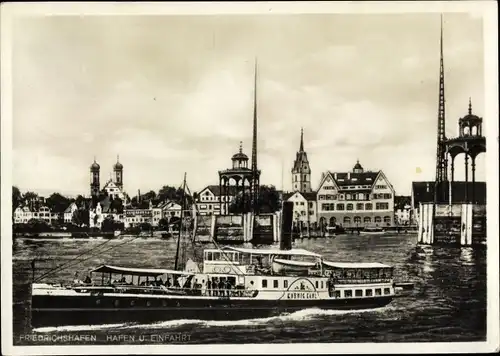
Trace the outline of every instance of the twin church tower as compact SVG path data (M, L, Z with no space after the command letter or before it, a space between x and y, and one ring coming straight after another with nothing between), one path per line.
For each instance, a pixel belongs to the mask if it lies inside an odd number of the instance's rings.
M302 193L307 193L312 192L311 183L311 171L309 163L306 152L304 150L303 133L303 129L301 129L300 145L299 150L296 154L296 158L292 170L292 183L293 191L298 191Z
M93 198L99 196L100 190L100 165L96 161L94 157L94 161L90 167L90 179L91 177L90 186L90 193ZM119 162L119 158L117 156L117 162L113 166L113 176L112 180L117 187L121 190L123 190L123 165Z

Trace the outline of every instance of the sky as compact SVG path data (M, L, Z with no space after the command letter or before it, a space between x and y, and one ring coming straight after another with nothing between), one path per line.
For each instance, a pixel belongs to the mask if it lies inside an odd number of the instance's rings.
M124 169L124 187L130 195L160 188L164 185L181 186L185 171L190 191L198 191L208 184L218 184L218 170L229 168L242 140L244 152L251 156L251 148L254 84L254 63L257 58L258 164L262 171L261 184L273 184L279 189L291 190L291 170L303 127L305 148L311 165L313 189L317 188L323 171L350 171L358 158L365 170L383 170L398 195L411 195L411 181L435 179L435 165L438 98L440 15L422 14L205 15L109 16L55 16L20 18L14 22L12 42L13 136L13 183L23 191L36 191L46 195L55 192L71 195L89 194L89 167L95 157L101 168L101 187L109 177L118 154ZM484 71L482 18L464 13L445 13L444 18L444 47L447 137L458 136L458 118L466 115L470 96L474 113L482 117L484 110ZM485 158L479 155L476 178L485 181ZM456 158L456 180L464 179L463 156Z

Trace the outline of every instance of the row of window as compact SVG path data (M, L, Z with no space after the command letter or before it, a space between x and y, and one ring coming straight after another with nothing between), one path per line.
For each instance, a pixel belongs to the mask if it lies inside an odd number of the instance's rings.
M361 201L370 200L370 194L364 193L357 193L351 194L326 194L318 195L318 200L355 200ZM377 193L371 195L371 199L391 199L393 194L389 193Z
M354 296L357 297L361 297L365 296L366 297L377 296L381 296L382 294L382 289L380 288L375 288L374 290L372 289L364 289L366 290L358 289L354 290ZM346 298L352 298L353 296L353 290L343 290L343 297ZM335 293L335 297L337 298L341 298L341 291L336 289ZM384 288L383 291L384 295L389 295L390 293L390 288Z
M316 280L315 283L315 288L318 289L324 289L325 287L325 282ZM279 288L279 281L278 279L274 279L273 281L272 279L272 288ZM262 279L262 288L268 288L268 280L266 279ZM288 285L288 280L283 280L283 287L284 289L288 288L289 284Z
M207 196L203 196L203 195L199 197L200 199L200 201L230 201L232 197L230 196L211 196L207 194Z
M325 203L321 204L321 211L343 211L345 210L350 211L354 210L354 205L350 203L346 204L340 203L335 204L333 203ZM356 206L356 210L369 210L367 211L373 210L373 203L368 203L364 204L359 202ZM377 210L389 210L389 203L376 203L375 208Z
M372 199L390 199L392 198L392 194L388 193L375 193L372 195Z
M307 182L308 181L307 176L308 175L303 175L302 180L303 182ZM298 182L298 177L299 179L300 175L294 175L294 182Z
M295 206L296 205L304 206L305 205L303 201L301 202L295 202ZM312 208L313 207L313 203L311 202L309 202L309 208Z
M366 225L366 223L371 223L373 218L369 217L365 217L362 219L362 218L358 216L355 216L353 220L355 224L356 223L361 223L362 220ZM346 224L350 224L351 222L351 218L347 216L346 215L343 219L343 223ZM383 218L379 216L375 216L373 220L374 220L375 223L381 223ZM383 219L384 223L390 223L391 221L391 217L386 215ZM331 216L330 221L330 225L332 225L336 223L336 218ZM323 221L323 224L326 224L326 218L322 217L319 222Z
M306 212L305 211L302 211L294 213L297 215L295 216L306 216ZM309 210L309 214L310 216L314 215L314 210Z

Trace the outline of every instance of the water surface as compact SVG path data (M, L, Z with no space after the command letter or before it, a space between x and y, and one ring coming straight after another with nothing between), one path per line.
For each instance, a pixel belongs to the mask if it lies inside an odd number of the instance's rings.
M394 265L396 277L402 281L409 280L415 282L415 289L407 296L396 299L386 307L372 310L340 311L309 309L277 317L226 322L221 321L182 320L160 322L152 324L122 324L95 326L75 326L32 329L29 324L29 285L32 275L30 262L34 257L43 261L37 263L37 276L90 250L96 249L78 259L83 262L45 277L45 282L58 282L72 280L75 271L84 271L104 263L133 267L173 268L176 245L174 240L146 239L125 240L81 239L41 240L15 239L13 249L14 345L43 344L69 344L222 343L347 342L420 342L481 341L486 340L486 250L467 247L434 247L416 248L416 235L351 236L347 235L334 238L324 238L297 240L294 247L303 248L323 254L328 260L350 262L379 262ZM187 255L201 256L201 248L190 248ZM42 339L34 341L25 335L34 335ZM80 335L86 335L88 339L76 340Z

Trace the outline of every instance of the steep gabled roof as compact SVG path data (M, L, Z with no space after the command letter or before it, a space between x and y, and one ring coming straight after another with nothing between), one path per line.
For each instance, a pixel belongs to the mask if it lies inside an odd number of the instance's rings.
M72 202L64 211L64 213L71 213L72 207L74 204L76 207L76 203L74 202Z
M220 188L219 185L209 185L202 189L198 195L199 196L200 196L207 190L211 191L215 196L220 196L221 194ZM237 192L242 190L242 187L238 187L238 189L237 191L236 186L229 186L229 195L234 196L238 193Z
M304 192L297 191L293 192L285 193L283 196L283 200L286 201L287 201L296 194L298 194L302 196L306 201L316 201L317 193L318 192Z

